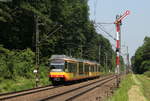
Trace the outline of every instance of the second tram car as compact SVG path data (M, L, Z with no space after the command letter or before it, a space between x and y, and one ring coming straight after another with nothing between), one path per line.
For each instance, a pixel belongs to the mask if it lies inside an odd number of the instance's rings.
M52 82L52 84L63 83L69 81L79 80L83 79L94 78L100 76L100 70L101 68L99 64L98 63L86 60L77 59L63 55L52 55L52 57L50 59L50 67L49 78Z

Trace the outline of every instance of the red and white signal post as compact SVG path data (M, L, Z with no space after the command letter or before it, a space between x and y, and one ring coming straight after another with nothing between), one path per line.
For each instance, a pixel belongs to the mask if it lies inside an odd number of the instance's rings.
M118 74L120 74L120 54L121 40L121 29L120 31L121 27L119 27L123 24L121 23L123 19L124 18L131 13L130 12L128 9L122 16L117 15L116 17L116 21L114 23L116 26L116 68L115 72Z

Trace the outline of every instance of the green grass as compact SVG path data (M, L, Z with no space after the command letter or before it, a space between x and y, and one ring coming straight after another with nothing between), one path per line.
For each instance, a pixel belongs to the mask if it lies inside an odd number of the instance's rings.
M150 99L150 78L147 77L143 75L137 75L138 80L141 82L141 86L142 90L141 88L143 94L146 98L146 99ZM150 100L146 100L148 101Z
M150 78L146 77L148 76L140 75L135 75L137 79L140 83L141 84L134 83L136 82L132 79L132 75L130 74L126 76L122 81L120 85L120 88L116 91L112 97L107 100L108 101L128 101L128 92L132 86L132 85L136 85L139 86L142 93L145 97L146 97L147 101L150 101L147 99L150 99Z
M150 78L150 71L146 71L148 72L144 72L144 75Z
M21 77L17 77L16 80L2 80L2 82L0 84L0 93L4 93L9 92L18 91L28 89L35 87L35 80L33 79L28 79ZM40 80L40 86L47 85L51 83L48 81L48 76L47 78L41 79Z
M128 101L128 91L132 86L133 84L134 86L134 81L132 79L132 75L130 74L128 74L121 82L119 89L115 92L113 96L106 101Z

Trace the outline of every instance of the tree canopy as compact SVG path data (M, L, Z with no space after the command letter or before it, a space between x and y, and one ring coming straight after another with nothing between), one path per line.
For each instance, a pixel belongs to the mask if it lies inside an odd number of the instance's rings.
M10 50L23 50L29 48L34 52L35 52L35 33L36 29L35 24L35 16L38 16L39 29L40 37L40 52L41 62L49 59L52 54L62 54L69 55L74 57L87 59L92 60L99 61L99 46L101 46L101 63L104 67L105 59L105 53L107 53L109 58L108 61L109 67L114 67L114 58L115 54L108 39L104 38L102 35L97 33L93 23L89 18L89 13L88 0L13 0L13 2L5 3L0 3L0 44L2 44L4 48L6 48ZM53 33L58 27L63 26L58 30L54 33Z
M144 44L140 47L138 48L135 54L136 55L132 57L132 59L133 71L136 73L141 73L139 74L146 72L146 71L150 71L150 37L145 37L144 42Z

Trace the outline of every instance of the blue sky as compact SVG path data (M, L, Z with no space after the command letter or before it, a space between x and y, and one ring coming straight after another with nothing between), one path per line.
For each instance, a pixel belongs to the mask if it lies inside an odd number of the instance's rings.
M131 12L132 13L123 20L122 31L121 30L122 36L122 45L125 45L129 47L130 58L132 56L133 56L137 48L143 44L144 37L146 36L150 36L150 0L89 0L90 12L89 10L90 18L91 20L95 20L97 22L114 22L117 14L123 14L126 10L130 10ZM113 36L115 37L116 33L115 32L115 25L103 25L107 32L108 32ZM116 44L115 43L112 39L108 37L108 35L101 31L98 32L102 34L109 39L112 44ZM122 52L125 52L125 50L126 49L122 48ZM94 11L96 12L94 15ZM94 10L95 9L97 10Z

